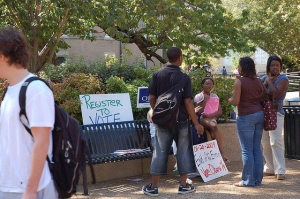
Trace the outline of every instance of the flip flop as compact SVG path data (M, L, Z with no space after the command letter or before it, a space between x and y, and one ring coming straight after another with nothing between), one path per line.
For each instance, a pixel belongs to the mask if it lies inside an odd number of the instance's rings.
M240 182L237 183L234 183L234 186L239 187L245 187L247 186Z

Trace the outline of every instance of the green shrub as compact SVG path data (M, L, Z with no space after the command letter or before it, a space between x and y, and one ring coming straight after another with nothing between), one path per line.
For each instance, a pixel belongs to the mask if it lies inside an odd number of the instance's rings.
M198 69L193 71L188 74L191 80L192 85L192 89L193 95L194 96L197 94L202 91L201 83L202 79L206 77L206 73L205 71L201 69Z
M221 121L221 117L225 121L229 119L230 112L232 111L231 105L227 102L228 98L230 98L232 95L234 80L233 78L226 77L220 76L216 76L218 77L213 78L214 82L214 89L211 91L216 94L217 94L220 99L220 102L222 109L223 114L220 117L219 121ZM192 83L193 96L194 96L202 91L201 82L206 76L206 72L203 70L199 69L189 73Z
M5 89L8 85L8 81L4 79L0 79L0 98L1 96L2 98L2 95ZM0 103L1 101L1 97L0 99Z
M57 66L52 64L48 64L44 70L40 72L41 78L45 79L46 80L50 80L55 83L62 82L63 80L67 75L66 67L65 67L62 65Z
M60 83L52 83L51 86L53 90L55 98L59 103L61 107L65 109L70 115L74 117L78 120L81 125L82 123L81 104L80 100L79 95L84 94L96 94L103 93L100 88L102 83L100 82L98 78L90 74L87 74L79 73L77 74L73 74L66 78Z
M222 113L223 111L222 117L226 120L228 120L230 116L230 112L233 111L231 106L228 102L228 100L232 95L233 87L235 79L227 77L216 77L218 78L214 78L215 85L213 91L213 92L217 94L220 99L220 103L222 108Z
M110 59L105 62L100 60L87 64L82 57L79 58L72 58L68 60L68 63L60 65L61 66L48 65L45 70L41 74L42 78L49 79L53 82L52 86L54 87L56 97L63 107L81 122L82 120L79 96L81 94L112 93L129 93L130 97L134 120L145 119L148 108L136 108L137 102L137 95L138 87L147 87L154 72L160 69L160 67L155 67L148 69L144 68L141 63L129 64L125 61L120 62L118 59ZM230 97L233 86L234 79L221 77L214 78L215 84L214 92L219 96L223 112L222 118L228 119L231 107L226 100ZM192 91L194 96L202 91L201 84L202 79L206 76L206 71L199 69L187 74L190 76L192 83Z
M127 87L129 93L131 102L132 110L134 117L135 120L146 119L146 116L149 109L147 108L137 108L137 101L138 87L148 87L148 82L141 79L135 79L137 80L133 80L131 83L127 84L126 83Z
M127 93L128 91L125 83L122 78L116 76L112 76L108 78L106 82L106 93Z

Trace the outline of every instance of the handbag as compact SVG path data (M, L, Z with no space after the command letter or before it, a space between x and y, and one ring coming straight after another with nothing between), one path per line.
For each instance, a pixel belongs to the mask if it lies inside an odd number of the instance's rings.
M277 112L279 105L278 103L274 101L274 93L272 92L267 92L263 84L261 82L262 90L261 97L261 101L263 106L264 118L264 130L266 131L275 130L277 127Z

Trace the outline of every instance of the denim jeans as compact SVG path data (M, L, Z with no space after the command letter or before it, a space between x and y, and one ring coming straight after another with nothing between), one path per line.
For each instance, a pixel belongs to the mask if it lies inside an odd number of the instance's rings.
M157 175L165 175L167 172L167 165L168 159L172 145L174 139L177 145L177 154L176 154L178 173L180 174L184 174L196 172L196 167L195 165L192 144L192 137L190 128L190 124L189 120L183 120L185 121L179 122L171 128L163 128L159 126L156 126L157 129L155 139L155 145L151 164L150 169L150 174Z
M242 179L241 183L247 186L257 186L261 185L262 180L263 176L263 160L261 148L261 142L263 130L264 115L262 111L260 111L255 113L244 116L238 116L237 121L237 130L241 148L242 152L243 169L242 172Z

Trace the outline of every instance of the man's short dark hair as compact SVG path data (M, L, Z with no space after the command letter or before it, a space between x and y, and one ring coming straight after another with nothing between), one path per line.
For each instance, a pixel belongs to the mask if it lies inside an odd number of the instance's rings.
M182 52L180 48L176 47L172 47L168 49L167 53L168 61L171 63L173 63L177 61L180 57L181 55L182 57Z
M9 27L1 28L0 31L0 54L2 54L6 57L8 58L8 64L10 65L15 64L20 66L25 69L27 69L29 65L29 54L24 35L17 29L10 26Z

